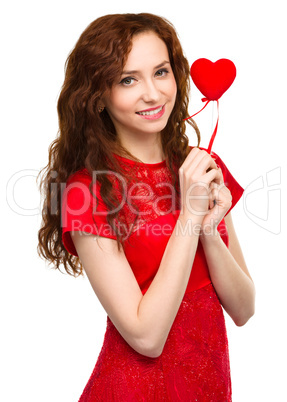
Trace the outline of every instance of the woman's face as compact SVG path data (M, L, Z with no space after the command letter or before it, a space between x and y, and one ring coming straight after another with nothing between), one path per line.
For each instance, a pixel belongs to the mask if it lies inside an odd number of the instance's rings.
M109 95L102 99L103 103L106 108L118 134L120 137L135 136L133 135L160 133L166 125L175 103L177 88L176 83L170 63L167 47L163 41L153 32L146 32L137 35L133 38L132 47L123 70L120 80L114 84Z

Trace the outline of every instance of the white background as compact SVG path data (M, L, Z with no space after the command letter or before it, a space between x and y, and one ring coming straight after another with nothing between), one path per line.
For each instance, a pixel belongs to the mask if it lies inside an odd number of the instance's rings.
M286 49L286 14L284 1L227 1L219 0L163 2L148 1L140 2L123 0L116 3L105 1L53 1L45 3L27 0L7 2L1 13L1 174L1 240L2 254L0 294L1 300L1 381L0 400L7 402L23 401L36 402L73 402L77 401L92 371L102 344L106 321L106 315L86 279L76 279L53 270L37 256L37 232L40 226L40 196L35 180L36 173L47 164L48 147L57 135L57 121L56 104L64 76L64 63L81 33L91 21L104 14L122 12L151 12L168 18L175 26L190 64L198 58L204 57L214 61L221 58L230 58L237 66L237 77L232 86L221 99L219 129L212 149L221 156L237 180L247 191L233 211L233 218L246 261L257 288L256 315L243 327L236 327L230 318L226 317L229 338L234 402L273 401L287 401L286 388L286 278L286 176L287 170L285 153L287 72ZM207 147L212 129L212 108L211 103L196 119L202 133L202 146ZM189 113L194 113L202 107L201 95L193 85ZM195 145L195 135L189 130L190 143Z

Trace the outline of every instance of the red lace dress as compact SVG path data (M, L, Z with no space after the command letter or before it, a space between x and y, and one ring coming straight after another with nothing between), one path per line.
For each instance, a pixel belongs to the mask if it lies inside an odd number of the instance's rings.
M208 268L201 243L199 242L187 288L183 299L161 355L156 358L149 358L138 353L124 340L108 317L104 342L93 372L78 402L113 401L130 402L147 401L174 401L224 402L231 401L231 384L227 334L222 308L210 279ZM175 199L171 182L172 178L165 161L154 164L138 164L131 160L115 155L123 166L129 169L137 169L137 175L140 179L141 185L137 185L128 193L135 198L141 214L130 234L129 242L125 241L124 250L128 261L141 289L143 294L147 291L159 267L163 254L180 212L178 200ZM115 239L115 234L107 222L104 203L101 199L97 209L88 189L91 179L87 171L84 169L71 176L64 192L62 207L63 242L67 250L73 255L77 255L69 231L80 230ZM233 199L231 208L236 204L244 191L233 177L219 157L213 153L217 163L222 169L225 183L231 192ZM135 215L126 201L120 213L119 222L124 228L134 221ZM223 219L217 229L228 248L228 237ZM99 187L94 190L99 198Z

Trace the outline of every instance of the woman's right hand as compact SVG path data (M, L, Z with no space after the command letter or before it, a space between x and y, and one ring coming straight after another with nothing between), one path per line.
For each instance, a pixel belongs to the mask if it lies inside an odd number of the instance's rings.
M220 172L214 160L207 152L196 147L194 147L190 152L179 169L179 175L181 198L181 213L185 218L190 219L190 218L194 219L198 222L202 222L203 218L207 213L210 205L213 205L212 195L210 187L210 183L213 182L220 184Z

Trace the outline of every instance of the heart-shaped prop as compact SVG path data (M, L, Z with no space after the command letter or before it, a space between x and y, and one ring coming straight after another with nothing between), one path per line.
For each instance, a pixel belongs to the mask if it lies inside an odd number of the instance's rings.
M190 74L195 85L200 91L208 100L213 101L218 100L223 94L229 88L233 82L236 76L236 68L234 64L231 60L227 59L221 59L214 62L204 58L196 60L192 65L190 69Z
M219 117L219 99L232 84L236 76L236 68L233 62L228 59L220 59L214 63L207 59L202 58L196 60L192 65L190 69L190 74L194 83L200 91L205 97L201 101L206 102L204 107L199 111L191 116L184 119L187 120L198 114L212 101L216 101L217 103L218 116L216 125L213 132L207 151L211 154L211 149L217 132Z

